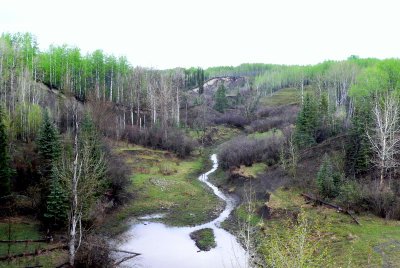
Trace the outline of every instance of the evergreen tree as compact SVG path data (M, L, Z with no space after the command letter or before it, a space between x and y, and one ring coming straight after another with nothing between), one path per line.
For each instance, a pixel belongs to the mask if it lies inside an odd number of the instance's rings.
M214 109L222 113L225 112L223 111L227 108L228 102L227 104L226 91L225 87L222 83L218 88L215 95L215 102Z
M317 181L316 181L319 192L323 197L329 198L337 196L339 188L340 180L340 175L335 172L334 171L329 156L325 153L324 159L320 167L319 171L317 175Z
M41 177L41 210L45 217L54 223L58 223L62 216L59 215L60 211L64 209L60 205L60 200L64 198L60 191L61 191L60 186L57 182L58 179L55 173L57 163L60 157L61 151L61 145L60 143L57 129L51 121L48 111L44 110L43 120L37 142L40 160L39 170Z
M7 150L8 144L7 139L7 135L5 121L5 116L3 108L0 105L0 197L3 196L8 195L10 192L10 178L12 174L12 170L10 166L10 158Z
M354 176L358 176L368 171L370 167L372 150L371 150L370 143L366 134L366 131L369 127L372 121L371 114L371 109L369 103L361 100L356 103L355 110L353 116L351 120L352 124L349 133L349 137L348 142L346 145L346 172L350 175Z
M45 178L50 179L52 170L55 162L59 159L61 151L60 149L61 147L60 143L57 129L51 121L47 110L45 110L44 113L42 125L40 130L39 137L37 143L41 162L40 167L40 171L41 175Z
M303 105L299 113L297 120L295 132L295 137L294 135L296 145L300 148L303 148L311 145L316 142L316 134L319 123L318 110L318 106L314 99L310 94L306 94L304 100Z
M59 224L63 225L66 221L68 217L68 208L69 210L68 201L68 196L64 186L62 185L57 173L56 168L53 168L52 173L52 177L50 187L50 193L47 198L47 202L46 213L43 215L47 218L54 224Z
M198 68L197 71L197 81L199 89L199 95L203 94L204 92L204 70L200 68Z

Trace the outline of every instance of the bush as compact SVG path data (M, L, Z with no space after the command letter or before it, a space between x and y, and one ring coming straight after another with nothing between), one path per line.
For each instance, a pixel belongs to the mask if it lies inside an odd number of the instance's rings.
M78 252L76 258L75 263L75 267L89 267L98 268L96 267L103 268L114 267L113 265L114 261L113 260L109 241L106 239L101 237L97 235L91 234L85 238L82 242L81 247Z
M128 141L128 142L142 145L146 147L151 147L151 148L167 150L171 151L175 153L180 157L185 157L191 154L191 152L195 149L197 145L195 141L185 135L181 130L173 128L165 128L163 129L159 127L154 126L149 128L144 129L140 129L137 127L127 127L125 131L124 136Z
M381 217L390 219L394 219L399 220L400 218L400 198L395 194L393 190L389 188L385 188L381 190L378 182L374 182L364 186L363 194L365 198L367 209L372 211L375 214Z
M317 175L317 181L316 181L319 193L322 197L328 198L332 198L337 196L338 195L341 177L337 172L334 172L331 162L331 159L327 156L329 155L325 154L323 162L320 167L319 171Z
M219 153L219 158L221 165L222 169L227 169L231 167L243 165L250 166L254 163L264 161L268 162L268 164L272 164L276 163L279 159L280 148L282 143L282 139L275 136L268 137L263 139L251 138L241 136L224 144L221 149Z
M132 171L121 158L117 156L112 153L110 148L107 146L105 150L106 151L107 167L106 176L108 184L110 197L113 198L116 204L122 204L131 198L132 194L128 191L130 184L131 186L130 176L132 176Z
M249 133L250 131L251 133L255 132L266 132L274 128L281 128L287 124L284 120L283 118L277 117L272 117L270 118L260 119L253 121L247 129Z
M173 168L171 164L164 162L163 162L159 164L158 168L160 173L165 176L171 175L177 172L177 170Z
M215 118L215 123L218 124L225 124L240 128L244 128L244 126L248 124L248 120L244 117L242 115L231 113L226 113L216 119Z
M338 203L342 206L347 208L348 209L352 208L351 209L359 211L362 208L363 204L363 198L360 185L355 181L351 180L350 180L341 185L339 190L339 194L337 198Z

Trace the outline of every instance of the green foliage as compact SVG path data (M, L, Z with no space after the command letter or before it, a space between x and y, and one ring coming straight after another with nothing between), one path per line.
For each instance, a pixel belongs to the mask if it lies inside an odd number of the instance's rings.
M340 186L339 193L337 199L339 203L348 208L359 206L362 201L363 198L361 188L357 182L352 180L349 180L344 183Z
M341 175L334 171L334 170L332 166L331 160L327 154L325 154L324 159L321 165L318 173L317 176L316 185L317 183L318 190L321 196L327 198L332 198L336 196L338 194L341 181Z
M50 189L50 193L47 198L47 210L44 216L48 219L54 224L61 224L61 225L65 224L68 217L68 208L69 210L68 202L68 198L66 190L64 185L62 185L56 170L52 172L53 177L51 181Z
M10 179L12 174L12 170L10 166L10 159L8 151L8 137L6 127L4 121L4 117L5 117L3 108L4 107L0 106L0 197L3 196L8 195L10 192Z
M306 94L302 107L298 115L294 137L295 142L298 147L301 148L307 147L315 143L316 134L319 122L318 113L318 106L314 98L310 94Z
M217 90L214 97L215 101L214 109L222 113L224 112L228 105L228 102L226 96L226 89L224 85L220 85Z
M50 119L49 113L46 109L43 114L43 120L42 124L40 128L39 136L37 140L37 144L40 158L41 159L40 170L42 176L48 179L51 177L51 172L55 164L59 158L61 153L61 145L59 139L58 131Z
M14 115L13 125L15 132L15 134L23 140L27 141L31 140L35 138L38 132L42 122L42 110L40 106L36 104L32 104L24 102L16 105L16 109Z
M319 223L308 218L305 212L301 211L297 218L297 224L294 224L289 220L282 225L268 229L268 236L265 240L262 250L267 267L282 268L290 268L294 267L298 268L325 267L333 267L333 263L331 258L327 251L327 247L323 245L321 241L322 239L321 227Z
M372 121L371 114L371 108L370 104L367 99L361 100L361 99L355 104L355 108L353 116L351 120L351 127L349 131L349 136L348 141L346 144L346 171L348 175L357 176L361 175L368 171L370 168L372 152L371 148L370 143L366 134L366 130L370 128L369 127Z

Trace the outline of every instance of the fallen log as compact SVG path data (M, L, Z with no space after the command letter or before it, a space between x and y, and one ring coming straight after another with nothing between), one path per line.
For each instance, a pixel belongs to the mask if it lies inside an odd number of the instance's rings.
M69 248L65 245L55 247L46 249L40 249L33 251L35 252L22 253L11 255L0 256L0 261L16 258L22 257L33 256L37 256L49 252L60 249L67 249Z
M306 198L306 199L311 200L317 203L322 204L329 207L336 209L340 212L341 212L350 216L356 224L361 225L359 221L356 218L353 213L335 204L330 203L326 201L319 199L308 194L302 193L301 195Z
M50 237L46 238L33 240L32 239L24 240L0 240L0 243L29 243L46 242L51 242L52 240L52 238Z

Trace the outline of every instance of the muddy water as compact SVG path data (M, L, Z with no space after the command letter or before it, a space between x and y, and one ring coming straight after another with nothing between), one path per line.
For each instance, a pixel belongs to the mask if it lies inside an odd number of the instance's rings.
M218 167L218 162L215 154L210 157L213 163L213 168L199 177L199 179L210 187L214 193L226 203L225 208L217 218L207 223L192 227L170 227L158 222L152 222L149 216L143 218L137 223L133 224L124 236L128 238L120 245L120 249L142 253L142 255L124 263L123 267L175 268L209 268L246 267L246 252L234 236L220 227L220 223L225 220L236 206L236 201L233 197L226 195L215 186L208 181L208 175L215 171ZM188 236L192 232L207 227L214 230L217 247L206 252L200 251L196 246L193 240ZM158 214L154 217L159 218L163 216Z

